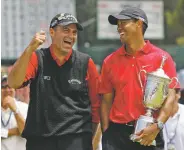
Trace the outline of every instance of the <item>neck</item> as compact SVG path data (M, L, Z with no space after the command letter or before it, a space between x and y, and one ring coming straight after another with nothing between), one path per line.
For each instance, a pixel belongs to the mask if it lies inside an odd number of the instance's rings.
M178 112L179 106L178 103L174 104L173 109L173 111L171 113L171 117L172 117Z
M61 50L61 49L57 47L57 45L52 44L51 47L53 51L53 52L57 58L61 61L63 61L63 60L66 56L68 53Z
M133 55L137 53L137 51L138 51L143 48L146 43L145 44L144 38L139 38L141 39L132 40L131 42L127 43L126 44L126 49L127 53L132 54Z

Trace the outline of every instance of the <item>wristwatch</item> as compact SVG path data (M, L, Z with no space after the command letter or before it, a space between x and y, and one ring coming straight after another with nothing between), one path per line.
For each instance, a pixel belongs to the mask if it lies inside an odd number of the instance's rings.
M161 121L157 120L155 123L157 124L158 129L162 130L164 126L164 123Z

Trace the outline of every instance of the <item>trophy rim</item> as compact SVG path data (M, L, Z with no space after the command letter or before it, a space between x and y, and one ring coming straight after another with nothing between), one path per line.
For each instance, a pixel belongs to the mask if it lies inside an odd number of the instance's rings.
M165 80L168 80L170 83L171 79L170 78L166 78L161 76L155 75L151 73L147 73L147 74L152 76L161 78Z

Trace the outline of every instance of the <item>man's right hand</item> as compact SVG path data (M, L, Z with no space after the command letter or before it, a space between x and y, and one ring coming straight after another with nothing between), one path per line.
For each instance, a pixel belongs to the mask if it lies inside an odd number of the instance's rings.
M14 113L16 111L17 107L15 103L15 102L14 98L10 96L6 96L3 101L2 104L4 106L10 108Z
M29 48L30 46L33 51L37 50L38 47L44 43L46 39L46 35L45 31L41 30L41 31L36 33L29 45Z

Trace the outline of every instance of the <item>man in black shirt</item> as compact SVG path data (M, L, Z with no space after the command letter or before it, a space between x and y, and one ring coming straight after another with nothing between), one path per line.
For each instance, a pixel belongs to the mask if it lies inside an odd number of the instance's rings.
M43 31L37 33L19 59L18 59L9 75L8 80L10 86L16 88L22 87L30 83L30 100L28 114L24 131L22 135L27 139L27 150L92 150L92 132L95 130L96 126L99 122L99 116L98 112L99 106L99 101L97 93L98 73L95 65L91 58L87 55L79 52L72 49L77 37L77 32L84 29L78 22L76 18L70 14L66 13L56 15L51 21L50 26L50 34L52 41L51 47L34 51L46 40L45 32ZM92 124L94 130L92 131Z

